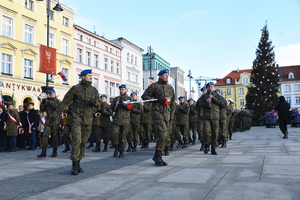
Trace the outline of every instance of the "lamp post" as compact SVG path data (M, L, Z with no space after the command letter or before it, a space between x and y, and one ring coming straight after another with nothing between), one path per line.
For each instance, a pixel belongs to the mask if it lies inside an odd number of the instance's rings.
M50 12L50 8L51 0L46 0L47 8L47 47L49 47L49 26ZM47 95L48 93L53 87L49 87L49 77L47 73L46 76L46 87L40 87L42 88L42 92L45 92ZM59 12L63 11L63 9L59 3L59 0L58 2L53 9L54 10L58 12ZM44 1L42 0L36 0L39 2Z
M191 81L193 78L191 72L191 70L189 70L189 73L187 77L191 80L189 80L190 86L190 97L192 97L192 92L193 92L191 88Z
M151 80L155 80L154 79L152 76L152 60L156 59L155 58L152 54L153 49L152 49L150 45L147 50L148 50L148 51L145 56L149 57L150 63L150 67L149 65L150 69L150 75L149 79Z

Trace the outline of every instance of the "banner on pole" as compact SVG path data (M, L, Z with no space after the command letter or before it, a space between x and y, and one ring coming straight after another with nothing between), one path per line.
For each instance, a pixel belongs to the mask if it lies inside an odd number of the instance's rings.
M48 47L44 45L39 45L39 51L40 59L39 72L45 73L47 74L56 75L56 49L54 48Z

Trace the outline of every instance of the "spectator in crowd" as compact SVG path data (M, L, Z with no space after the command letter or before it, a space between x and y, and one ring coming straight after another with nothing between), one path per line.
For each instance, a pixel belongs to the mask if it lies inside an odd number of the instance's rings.
M28 104L29 110L27 118L28 124L28 130L29 146L30 147L25 150L35 150L36 146L36 132L38 127L39 121L38 113L37 110L34 109L34 102L33 104L32 102Z
M4 105L0 105L0 151L2 152L6 150L6 142L7 144L6 135L6 130L4 130L6 125L5 125L6 123L7 115L5 111L5 107Z
M45 118L47 114L45 110L44 112L41 112L40 117L39 125L38 127L39 135L38 133L39 142L39 146L41 146L43 134L44 132Z
M28 131L27 130L28 125L27 122L27 114L25 110L24 112L24 108L21 104L19 107L19 112L20 122L19 127L20 125L19 129L19 133L17 137L17 142L18 150L24 150L25 148L25 135Z
M8 104L8 115L6 123L7 123L7 135L9 139L10 148L9 151L13 152L15 151L17 139L16 138L18 134L18 127L20 120L20 118L17 110L15 109L14 108L12 104Z

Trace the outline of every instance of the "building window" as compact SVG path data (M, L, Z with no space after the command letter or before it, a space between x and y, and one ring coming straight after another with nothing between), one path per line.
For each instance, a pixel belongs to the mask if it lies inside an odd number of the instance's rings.
M108 66L108 59L106 58L104 58L104 69L107 70Z
M66 68L62 68L62 70L67 76L68 77L69 77L69 70ZM69 79L70 78L66 78L68 79L66 81L62 80L62 84L68 85Z
M135 65L137 65L137 57L135 57Z
M249 78L246 76L244 76L243 79L243 83L244 85L248 85L249 83Z
M223 95L223 90L221 88L220 91L221 95Z
M68 26L69 26L69 19L65 17L63 17L63 25Z
M66 55L70 54L69 53L69 41L67 39L63 39L62 41L63 45L62 53Z
M49 32L49 47L55 48L54 47L54 34L50 34Z
M239 88L239 94L244 94L244 88Z
M2 34L9 37L12 37L12 19L11 19L7 17L3 16L2 21Z
M294 73L292 72L291 71L288 75L288 79L294 79Z
M299 92L300 90L300 84L295 84L294 86L294 90L295 92Z
M131 62L133 65L133 55L131 55Z
M105 94L108 94L108 81L105 81Z
M98 68L98 55L94 54L94 67Z
M129 54L128 52L127 54L127 62L129 62L130 61Z
M52 20L54 20L54 11L52 11L50 10L49 14L49 18Z
M113 49L111 47L110 49L110 53L113 53Z
M143 70L145 70L145 62L142 63L143 67Z
M108 51L108 46L105 46L107 53Z
M93 80L94 84L93 84L96 89L98 90L98 86L99 82L98 78L95 78L93 79L94 81Z
M300 104L300 96L296 96L295 98L296 102L295 100L296 104Z
M96 47L97 46L97 42L95 40L94 42L94 46Z
M32 70L33 62L32 60L24 59L24 78L32 78Z
M117 50L116 52L116 56L119 56L119 52Z
M114 96L115 87L115 83L112 83L111 81L110 86L109 92L110 96Z
M116 63L116 73L119 74L120 73L119 70L119 63Z
M111 61L111 72L114 72L114 61Z
M33 8L33 4L34 4L32 0L25 0L25 7L31 10L33 10L34 6Z
M83 41L83 35L80 35L80 41Z
M130 81L130 72L128 72L128 75L127 80Z
M286 97L286 103L287 101L290 105L291 103L291 97Z
M244 106L245 104L244 103L244 99L240 99L240 106Z
M291 89L290 85L285 85L285 92L290 92L291 90Z
M91 46L91 39L89 39L88 42Z
M86 54L86 63L89 67L91 64L91 53L87 51Z
M82 49L78 48L77 51L77 62L82 63Z
M2 55L1 69L1 73L4 74L11 74L11 70L12 60L11 55L3 54Z
M226 83L229 84L231 83L231 78L226 78Z
M33 27L28 25L25 25L25 36L24 41L30 43L32 43L33 37Z
M231 95L231 89L227 89L227 95Z

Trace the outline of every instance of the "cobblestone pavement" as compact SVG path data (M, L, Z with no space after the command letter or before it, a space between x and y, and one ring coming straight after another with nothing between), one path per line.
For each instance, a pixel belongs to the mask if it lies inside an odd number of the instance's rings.
M227 148L216 148L219 155L215 156L210 154L206 155L199 151L200 145L189 145L187 149L177 149L163 158L169 165L165 167L157 167L152 160L155 144L151 142L149 150L140 149L136 152L126 153L124 158L113 158L113 148L106 152L94 153L91 148L86 150L86 154L81 164L84 172L76 176L70 175L71 165L69 158L69 153L62 153L63 147L58 148L58 157L51 158L52 149L48 149L47 158L39 159L35 157L41 150L30 151L0 152L0 199L138 199L241 199L300 199L300 128L289 128L289 140L282 139L282 135L278 128L253 127L250 131L234 133L233 140L229 141Z

